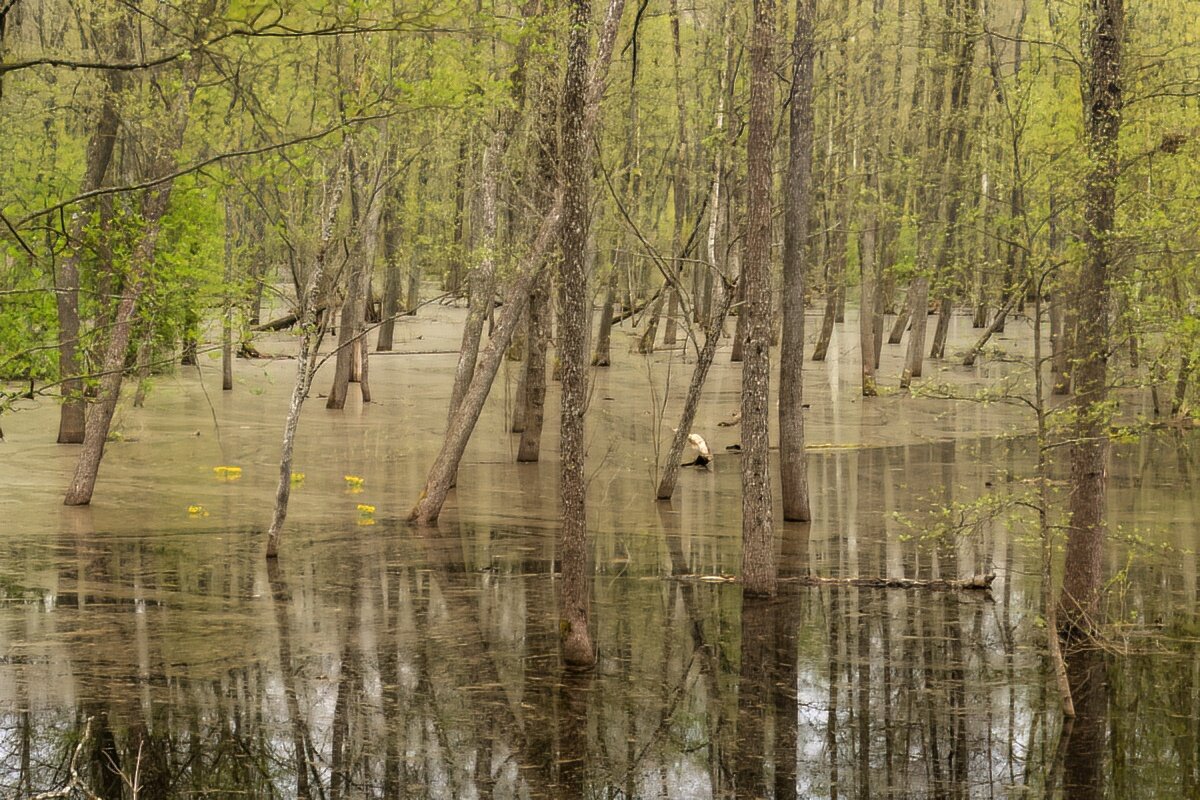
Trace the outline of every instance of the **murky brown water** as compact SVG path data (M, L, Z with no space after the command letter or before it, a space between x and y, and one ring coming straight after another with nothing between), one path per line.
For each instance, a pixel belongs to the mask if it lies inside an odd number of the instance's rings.
M738 572L740 507L736 456L719 455L712 473L685 471L673 504L653 503L656 439L664 453L690 369L677 354L623 355L594 382L588 470L595 567L593 621L601 657L594 675L565 676L557 660L554 580L556 400L550 397L544 464L514 465L515 440L503 432L517 370L495 389L439 528L423 532L403 523L439 440L456 346L458 312L438 309L432 321L404 322L402 353L372 360L373 405L329 413L315 400L305 411L295 469L302 470L277 571L260 558L293 362L239 363L236 391L221 394L216 362L205 362L207 396L194 372L159 380L144 409L124 409L90 510L60 506L73 449L52 444L56 410L50 402L5 418L0 468L0 549L0 795L22 796L63 786L73 760L82 781L103 797L186 797L776 797L1190 797L1200 792L1200 663L1197 658L1196 439L1161 435L1117 448L1112 467L1109 615L1115 622L1111 649L1073 667L1094 677L1076 700L1080 714L1064 747L1039 624L1039 557L1028 514L1007 502L1027 491L1032 462L1020 409L893 396L864 403L857 396L855 332L839 333L830 362L809 370L811 469L816 523L780 531L784 574L961 577L993 568L999 576L990 595L789 586L773 602L743 602L738 586L679 578ZM697 427L721 453L738 429L715 426L737 406L738 370L723 358L713 372ZM987 373L935 367L938 377L968 388ZM222 482L212 471L216 465L241 466L241 479ZM898 374L897 348L887 348L882 375ZM359 502L376 506L373 525L360 524ZM348 493L344 475L362 476L363 492ZM1016 325L1004 347L1022 346ZM958 319L957 342L972 334Z

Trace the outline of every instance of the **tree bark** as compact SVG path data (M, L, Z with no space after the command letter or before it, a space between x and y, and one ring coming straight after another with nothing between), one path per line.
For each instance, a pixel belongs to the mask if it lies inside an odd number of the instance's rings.
M401 269L399 253L402 229L401 214L402 199L399 188L392 193L390 200L390 212L386 216L384 224L383 247L386 270L381 308L382 319L378 331L376 348L377 352L388 352L394 348L394 334L396 317L399 311L401 285Z
M89 204L72 215L68 235L68 248L61 264L56 299L59 327L59 373L62 399L57 443L83 443L85 431L85 405L79 358L80 321L79 314L80 261L83 254L83 237L93 204ZM110 71L105 74L106 85L97 123L88 145L85 173L80 185L81 194L100 188L110 165L120 122L117 106L126 78L120 71Z
M667 456L664 471L657 489L656 496L658 500L670 500L676 486L681 460L701 398L701 392L721 338L722 325L731 305L735 287L726 284L722 293L722 298L709 320L705 333L705 342L698 356L689 385L679 423L675 431L671 448Z
M776 590L777 571L775 556L768 431L770 369L769 354L770 345L771 143L773 123L773 76L774 0L754 0L750 48L750 100L747 145L747 184L746 235L742 273L746 301L741 313L745 316L741 396L742 424L742 571L746 595L773 595Z
M64 500L66 506L90 504L105 445L119 396L124 374L126 355L132 332L136 307L145 289L149 270L153 259L161 221L169 203L171 186L169 182L147 191L142 203L143 232L132 255L129 271L117 307L103 361L98 399L87 416L84 438L75 471Z
M336 219L344 188L347 144L343 149L326 199L326 206L319 233L318 245L314 258L314 266L302 291L298 292L296 313L300 324L301 337L297 363L297 373L290 400L283 438L278 479L272 519L268 532L266 555L268 559L276 559L289 501L295 436L302 408L307 396L315 371L316 359L329 315L318 313L325 304L319 295L327 284L326 267Z
M469 312L464 326L448 414L453 418L474 372L485 322L493 306L497 220L497 190L501 165L507 137L502 129L497 129L485 149L482 161L482 184L480 192L482 239L481 244L483 252L480 262L469 278Z
M516 460L523 463L539 461L541 439L544 423L544 410L547 384L546 377L546 367L548 343L549 275L545 274L535 283L528 300L526 361L518 401L521 406L521 436Z
M142 232L133 249L119 300L112 318L111 335L104 354L98 398L86 419L83 442L74 474L64 500L64 505L87 505L91 501L106 441L119 397L136 308L146 288L163 217L169 206L173 180L167 180L145 191L141 201ZM183 66L180 89L167 107L166 135L157 144L157 153L150 165L151 174L158 176L169 174L175 167L174 158L182 144L199 69L198 63L192 62Z
M343 410L348 394L349 382L359 382L363 402L370 402L369 385L363 383L362 366L367 348L364 325L369 276L377 250L381 209L379 189L383 174L383 164L377 163L369 168L365 163L351 167L353 203L352 223L359 231L354 260L346 284L346 294L341 310L334 378L326 404L326 409Z
M492 336L481 354L476 371L427 478L426 483L409 517L415 523L426 525L436 522L451 486L451 481L484 404L501 361L528 302L529 293L538 275L550 243L559 226L564 200L561 185L554 192L525 262L519 270L507 295ZM595 127L598 110L625 0L610 0L600 34L595 63L591 71L584 108L580 141L589 141Z
M1107 486L1108 431L1112 412L1108 403L1107 362L1109 351L1109 272L1111 264L1110 238L1114 227L1119 159L1119 136L1122 101L1121 57L1124 32L1124 0L1091 0L1085 44L1089 67L1083 92L1089 171L1085 182L1083 239L1085 256L1074 300L1077 321L1076 350L1072 373L1075 384L1075 424L1070 456L1070 516L1059 624L1066 633L1091 634L1098 624L1103 576L1102 561L1105 539L1104 510Z
M222 391L231 391L233 387L233 303L230 292L233 282L236 235L232 204L228 200L225 204L225 238L224 289L222 321Z
M790 103L790 150L786 183L782 305L782 326L779 399L780 467L784 520L809 521L811 517L804 444L803 380L805 304L805 273L809 250L809 218L811 209L813 124L812 112L814 41L813 28L815 13L814 0L796 0L795 31L792 46L793 70Z
M590 9L588 0L573 0L570 37L563 100L563 149L561 160L565 195L561 231L562 310L558 339L558 351L561 367L560 460L560 498L563 518L558 542L563 574L559 596L563 659L568 666L588 667L595 663L595 653L589 630L590 580L586 504L585 449L584 428L587 399L587 345L591 314L585 253L588 227L587 142L583 140Z

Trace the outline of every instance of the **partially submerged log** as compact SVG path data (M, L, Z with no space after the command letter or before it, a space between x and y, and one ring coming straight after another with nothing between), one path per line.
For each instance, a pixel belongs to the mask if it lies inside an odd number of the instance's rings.
M296 324L298 318L297 313L293 312L269 321L252 327L251 330L255 332L276 332L290 328Z
M921 589L931 591L984 591L989 590L996 577L994 573L987 573L964 579L917 579L886 577L846 577L842 578L813 576L780 577L777 582L782 586L786 585L802 587L837 586L850 586L864 588L893 589ZM735 583L740 582L736 576L724 574L714 575L689 574L670 576L676 580L707 583Z

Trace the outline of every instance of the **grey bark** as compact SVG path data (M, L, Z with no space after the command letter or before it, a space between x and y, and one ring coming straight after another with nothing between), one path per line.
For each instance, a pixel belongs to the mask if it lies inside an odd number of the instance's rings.
M742 566L744 593L751 595L775 595L777 581L768 434L770 368L769 353L770 346L771 136L773 125L773 76L774 0L754 0L750 45L750 101L747 146L747 225L742 276L746 302L741 315L744 326L741 402L742 418Z
M420 524L431 524L437 520L450 488L450 483L489 392L500 363L527 304L529 293L538 275L550 243L558 229L563 207L562 187L556 189L524 263L519 270L508 293L491 338L481 354L477 369L427 478L426 483L410 515L410 520ZM584 108L581 141L588 141L594 129L599 106L625 0L610 0L602 26L595 61L591 71Z
M785 183L785 217L782 302L782 334L780 350L780 386L779 391L780 469L784 520L809 521L811 517L804 444L803 393L805 274L810 249L808 239L812 189L813 114L812 110L815 0L796 0L795 31L792 46L793 71L790 101L790 128L789 159Z

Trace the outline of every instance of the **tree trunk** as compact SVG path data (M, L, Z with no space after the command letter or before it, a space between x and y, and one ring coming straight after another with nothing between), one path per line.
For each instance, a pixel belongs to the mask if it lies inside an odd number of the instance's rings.
M611 363L611 330L613 325L614 313L619 274L614 259L607 284L598 329L596 345L591 365L599 367L608 367Z
M912 310L912 323L905 365L900 382L901 388L909 388L913 378L920 377L922 372L928 313L928 298L929 278L920 274L915 280L910 297L910 303Z
M172 182L167 182L147 191L142 203L143 231L133 253L111 328L111 335L105 351L98 397L86 419L84 439L74 475L65 495L64 505L86 505L90 503L109 430L119 397L125 366L126 355L132 332L136 307L145 287L160 229L160 223L169 203Z
M225 242L224 289L222 323L222 391L230 391L233 387L233 304L230 292L233 282L236 235L232 205L228 200L225 204Z
M362 364L367 350L364 324L369 276L377 250L381 205L379 199L379 186L383 173L383 164L378 164L369 170L365 164L354 166L352 156L352 225L358 228L358 240L351 270L346 283L346 295L341 308L334 378L325 408L337 410L343 409L347 399L349 383L359 382L363 402L369 402L369 387L364 386Z
M809 250L809 217L811 208L813 124L812 110L815 0L796 0L795 34L792 45L793 71L790 101L790 150L786 182L782 304L782 328L779 400L780 468L784 520L809 521L811 517L804 446L803 387L805 302L805 273Z
M518 401L522 405L521 420L521 436L517 458L518 462L535 462L539 460L541 438L544 422L544 410L546 391L546 368L548 341L547 319L548 311L549 275L545 274L535 285L528 300L527 317L527 337L526 360L521 391Z
M327 197L313 268L304 287L298 292L296 312L301 333L296 375L283 437L278 480L271 524L268 531L266 554L267 559L276 559L289 502L295 436L301 412L314 376L316 359L329 315L317 312L327 304L326 298L316 296L323 292L327 281L325 273L333 231L344 188L348 143L343 148Z
M482 159L481 218L483 256L469 279L469 312L464 326L448 414L453 418L474 372L484 325L493 306L497 217L497 188L507 137L503 130L496 130L487 146Z
M744 333L741 400L742 422L742 540L744 593L751 595L775 595L777 574L775 556L768 431L770 369L769 348L770 332L771 160L771 136L773 125L773 76L774 0L754 0L750 48L750 98L747 143L747 184L746 233L742 273L746 302L742 310Z
M562 264L561 268L562 300L558 345L562 381L560 425L560 493L562 520L559 541L562 575L559 597L563 659L568 666L589 667L595 663L595 653L589 629L589 611L591 588L587 529L584 425L587 400L587 343L591 317L587 270L585 257L588 223L588 143L583 139L590 8L588 0L573 0L570 38L562 107L563 131L562 169L565 195L561 231Z
M908 328L911 317L913 299L916 282L909 286L901 306L897 314L888 337L888 344L894 345L899 344L902 340L904 331Z
M1089 68L1083 90L1089 170L1085 183L1083 240L1085 256L1074 299L1077 327L1072 375L1075 383L1075 418L1073 442L1070 449L1070 516L1059 624L1066 633L1090 634L1098 624L1103 576L1102 563L1105 541L1104 511L1107 486L1108 431L1112 412L1108 403L1107 362L1109 351L1109 272L1111 264L1110 239L1114 226L1117 180L1119 169L1119 134L1122 105L1121 55L1124 32L1124 0L1092 0L1085 44Z
M85 405L79 358L80 321L79 312L80 261L83 254L83 235L90 215L91 203L71 216L68 237L68 248L61 265L56 297L59 326L59 372L63 402L60 411L60 424L57 443L83 443L85 431ZM120 122L117 107L125 82L123 73L109 70L105 75L106 84L98 120L88 145L85 173L79 188L81 192L93 191L101 186L111 161Z
M710 319L705 331L705 342L698 356L689 385L679 423L676 429L656 494L657 500L670 500L676 486L681 460L699 405L702 389L720 341L723 322L731 305L735 287L727 285L722 292L722 298Z
M877 395L875 362L875 338L873 328L876 286L875 237L877 220L873 213L869 213L864 220L864 227L860 239L861 287L859 330L862 380L861 391L863 397L873 397Z
M661 316L661 310L665 297L673 291L669 285L664 285L656 295L655 299L648 313L649 318L645 329L639 340L638 349L639 354L651 354L654 350L658 327Z
M936 359L944 358L949 327L953 311L952 290L947 288L939 303L937 323L929 357Z
M410 520L427 526L436 521L447 496L452 478L485 402L500 363L527 304L529 294L538 276L551 240L558 230L563 208L564 197L561 187L554 192L525 262L515 277L496 322L494 333L482 353L475 374L432 467L417 503L410 514ZM583 114L581 141L589 141L595 126L599 106L625 0L610 0L601 31L596 60L591 72Z
M162 219L169 205L173 182L170 178L144 191L141 202L142 232L131 253L120 297L112 319L110 339L104 354L98 399L86 419L84 437L76 468L64 500L65 505L86 505L90 503L109 430L119 397L136 308L145 289L153 262ZM175 168L175 156L182 145L199 65L193 62L183 65L178 92L166 109L171 126L161 141L146 143L155 146L156 154L150 165L150 173L156 177L170 174Z
M382 319L378 330L376 351L387 352L393 350L395 323L400 303L401 268L399 254L399 249L402 226L400 217L401 207L399 192L392 197L391 213L387 214L383 239L384 258L386 267L381 312Z

